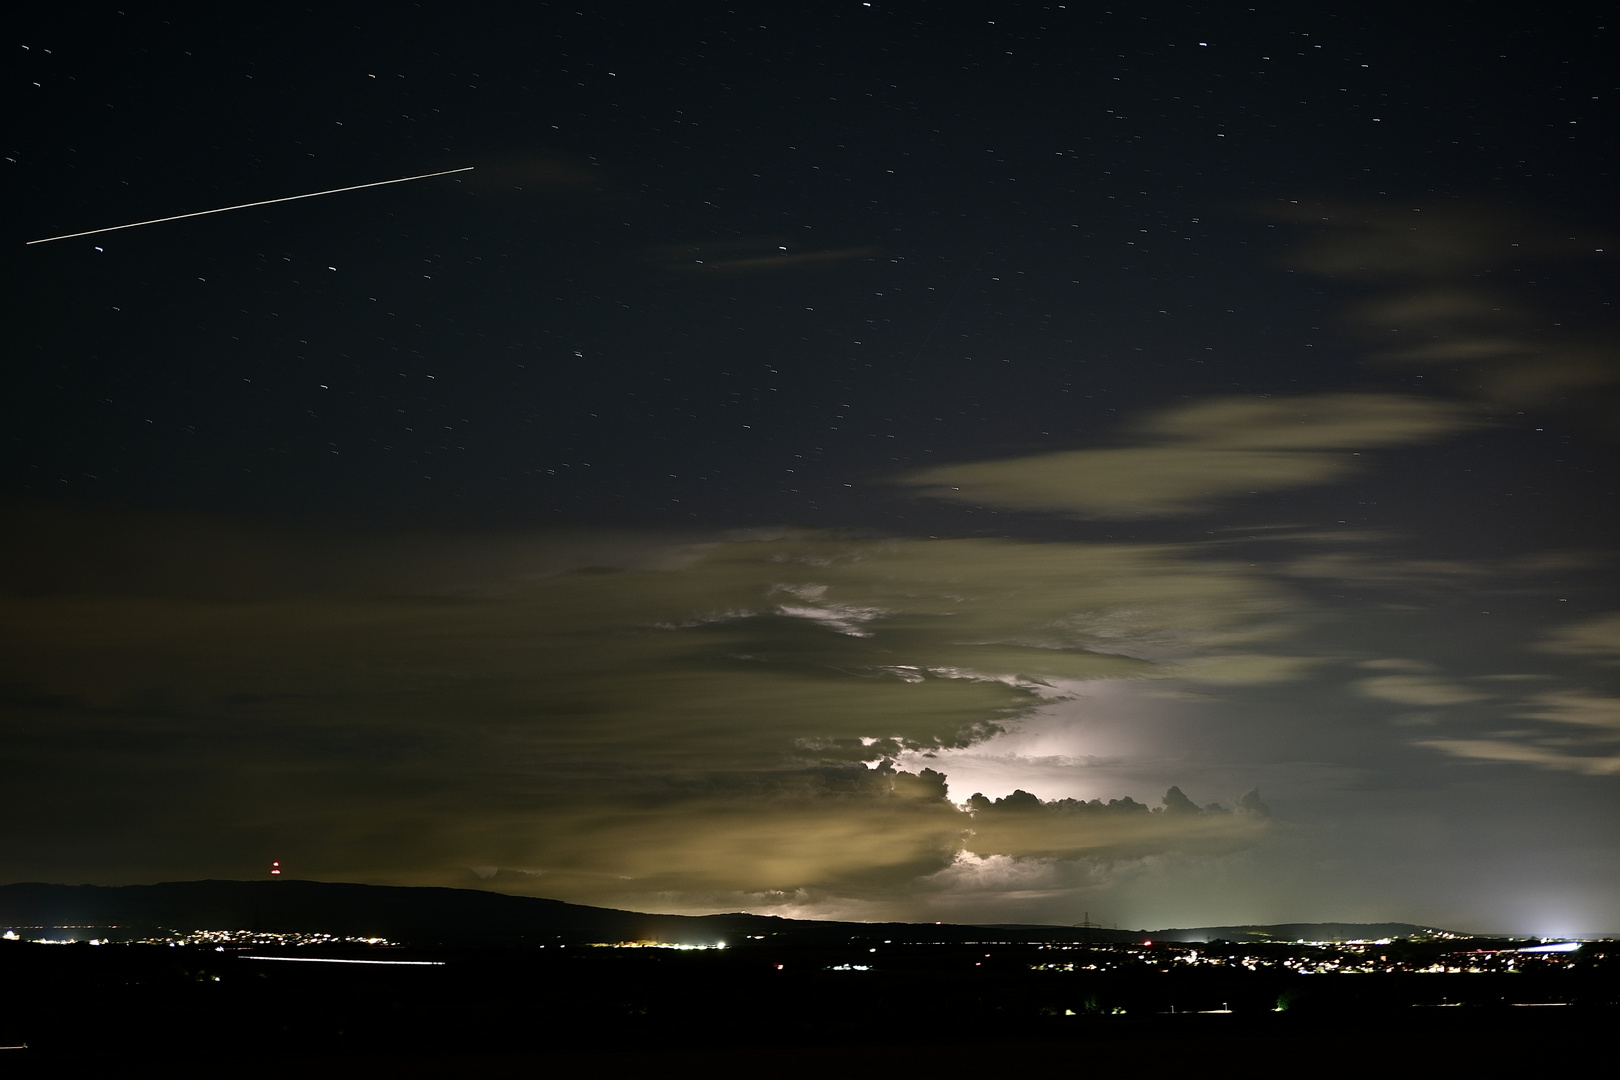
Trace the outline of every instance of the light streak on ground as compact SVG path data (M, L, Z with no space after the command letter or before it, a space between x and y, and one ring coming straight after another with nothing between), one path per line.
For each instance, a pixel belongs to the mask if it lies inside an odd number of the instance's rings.
M25 246L29 246L114 231L255 207L407 182L474 170L472 166L454 169L332 189L229 206L67 234L26 242Z
M305 957L292 957L253 955L243 955L241 959L293 962L342 964L413 966L445 966L445 962L439 961L368 960Z

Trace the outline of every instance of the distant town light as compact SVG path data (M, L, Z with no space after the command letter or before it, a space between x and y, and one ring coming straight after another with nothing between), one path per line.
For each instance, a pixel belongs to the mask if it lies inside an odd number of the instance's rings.
M696 944L664 942L663 941L645 940L591 943L590 947L599 948L646 948L667 949L681 951L723 950L727 947L724 941L713 944Z

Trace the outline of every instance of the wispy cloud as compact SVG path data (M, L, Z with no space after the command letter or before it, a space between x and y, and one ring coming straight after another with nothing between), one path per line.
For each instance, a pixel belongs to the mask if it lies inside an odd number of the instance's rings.
M1356 684L1357 690L1366 696L1398 704L1425 707L1435 707L1475 703L1491 699L1494 695L1478 691L1456 682L1424 675L1387 675L1360 680Z
M939 466L898 478L928 496L956 501L1099 518L1157 517L1198 512L1228 497L1338 481L1361 469L1360 452L1433 440L1476 424L1468 409L1457 403L1412 395L1343 393L1279 398L1220 398L1150 414L1126 431L1133 445Z
M1570 323L1546 310L1545 301L1530 302L1523 281L1548 265L1596 259L1610 243L1583 230L1561 229L1550 222L1530 220L1500 206L1386 206L1322 203L1281 203L1261 212L1312 230L1309 239L1285 259L1290 267L1329 277L1360 280L1387 290L1349 309L1347 324L1370 348L1369 359L1377 365L1429 372L1463 395L1498 407L1552 406L1581 409L1590 404L1570 394L1620 385L1620 350L1611 331Z
M1479 737L1443 737L1419 740L1418 744L1457 757L1483 762L1529 765L1541 768L1591 775L1620 774L1620 698L1586 688L1565 688L1532 694L1509 703L1505 717L1518 723L1506 728L1499 720ZM1467 704L1479 697L1466 697L1469 691L1433 680L1420 680L1404 703L1431 705ZM1503 684L1538 681L1533 679L1506 679ZM1387 696L1389 700L1404 700L1399 693Z
M1550 653L1591 658L1611 664L1620 663L1620 613L1607 613L1602 615L1552 631L1537 645L1540 650Z
M1454 756L1485 763L1525 765L1595 776L1620 775L1620 754L1575 754L1562 748L1516 739L1432 739L1417 743Z

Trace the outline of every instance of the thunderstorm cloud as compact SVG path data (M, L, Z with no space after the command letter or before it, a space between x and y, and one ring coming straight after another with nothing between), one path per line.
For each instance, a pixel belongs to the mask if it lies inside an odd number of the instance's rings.
M947 778L928 769L896 770L885 762L968 747L1003 732L1076 681L1174 677L1180 663L1215 681L1261 682L1290 677L1288 661L1252 652L1293 609L1287 594L1237 566L1187 561L1154 546L869 538L787 531L679 538L607 534L381 537L267 536L215 525L154 520L91 528L55 517L15 521L2 618L11 775L8 874L75 879L243 873L274 857L310 876L446 884L498 867L503 886L575 900L770 894L885 895L947 868L963 852L1019 858L1125 857L1170 850L1225 850L1252 840L1257 818L1060 812L987 823L945 797ZM54 841L93 818L95 840Z

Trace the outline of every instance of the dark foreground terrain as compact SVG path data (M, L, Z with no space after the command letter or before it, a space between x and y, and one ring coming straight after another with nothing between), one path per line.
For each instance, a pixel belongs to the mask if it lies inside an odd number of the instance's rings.
M1048 1067L1083 1076L1097 1070L1169 1068L1219 1076L1279 1068L1319 1076L1545 1069L1605 1043L1620 1020L1620 947L1609 941L1544 949L1538 942L1480 939L1407 925L1230 927L1144 934L1095 928L793 922L754 916L651 916L462 890L416 890L301 882L201 882L111 889L33 885L0 887L0 1065L0 1076L116 1073L125 1062L142 1062L175 1076L345 1075L442 1076L497 1069L521 1075L980 1076Z
M0 1046L0 1069L64 1073L132 1059L160 1060L173 1075L252 1075L291 1067L316 1076L386 1067L389 1075L444 1075L477 1062L620 1075L684 1067L731 1073L881 1075L900 1067L953 1075L1066 1062L1070 1069L1135 1064L1309 1068L1316 1075L1545 1061L1606 1037L1620 1018L1615 970L1605 955L1580 956L1537 970L1423 973L1304 974L1260 960L1251 971L1236 951L1217 967L1189 963L1185 946L1059 948L1034 944L870 946L805 950L757 944L707 951L591 947L427 949L339 947L231 949L194 945L56 945L0 941Z

